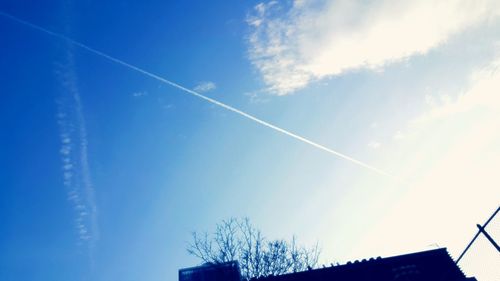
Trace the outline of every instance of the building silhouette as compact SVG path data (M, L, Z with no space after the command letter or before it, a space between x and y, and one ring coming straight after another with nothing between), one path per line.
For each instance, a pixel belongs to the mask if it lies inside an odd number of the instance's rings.
M219 264L212 264L208 263L200 266L188 268L183 269L179 270L179 281L241 281L241 276L238 264L239 263L235 261Z
M384 258L373 258L365 260L351 262L341 265L334 265L326 267L299 272L285 274L277 276L269 276L257 278L252 278L251 281L473 281L477 280L473 277L466 277L450 256L445 248L432 250ZM208 264L198 267L183 269L179 270L179 281L241 281L241 276L237 262L230 262L216 265Z

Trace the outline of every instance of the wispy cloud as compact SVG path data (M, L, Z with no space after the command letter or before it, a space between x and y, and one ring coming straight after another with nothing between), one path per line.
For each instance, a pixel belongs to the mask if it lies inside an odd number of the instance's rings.
M419 124L431 122L474 111L483 113L490 112L500 113L500 95L497 93L500 88L500 55L485 67L477 69L469 78L469 86L465 89L463 93L454 98L448 95L442 95L437 99L432 97L426 96L426 102L431 109L421 116L412 121L413 123L419 125Z
M145 91L140 91L132 93L132 96L138 98L143 97L148 95L149 94Z
M371 149L376 149L380 148L381 144L380 142L375 141L371 141L368 143L368 147L373 148Z
M192 89L195 91L201 93L212 91L216 89L216 85L215 83L210 81L205 81L207 82L202 82L197 85Z
M264 91L255 91L251 92L244 93L244 95L249 98L250 103L254 104L258 104L265 103L269 102L269 97L262 92Z
M373 229L364 233L366 237L356 246L354 251L360 253L372 252L386 255L389 248L408 251L420 249L431 243L446 245L453 256L457 257L465 246L476 223L488 217L491 211L497 208L500 198L498 168L500 164L500 96L497 91L500 87L500 55L487 66L478 67L470 74L459 94L440 92L423 98L427 103L427 107L404 128L393 135L398 145L386 145L381 159L395 168L398 174L410 180L407 189L383 219L378 221ZM491 270L485 270L484 264L461 263L462 269L481 280L491 280ZM479 256L485 254L489 249L477 249ZM391 247L384 246L388 238L391 242ZM412 242L400 237L413 237ZM442 222L447 221L445 229Z
M73 45L81 48L101 57L138 72L146 76L150 77L170 86L178 89L187 94L194 96L212 104L218 106L241 116L268 128L321 150L325 152L353 163L377 173L384 176L397 180L397 178L386 172L368 164L335 150L322 145L302 136L272 124L243 111L215 99L211 98L193 90L187 88L181 85L138 67L97 50L63 35L52 31L10 15L0 12L4 16L16 22L32 28L39 31L63 40ZM78 98L79 103L79 95L72 95ZM79 115L83 117L83 113ZM83 118L78 119L83 121ZM79 107L81 111L81 105Z
M393 140L400 140L404 138L404 134L399 130L395 132L393 136Z
M276 1L257 4L247 20L252 30L248 38L249 58L260 73L270 92L280 95L284 95L305 87L312 81L358 69L381 69L388 64L401 61L415 55L421 55L443 44L454 35L466 29L500 16L500 2L492 0L465 1L453 0L433 1L429 0L407 1L388 0L380 1L320 1L296 1L286 7Z
M63 62L57 66L57 74L58 78L61 82L61 94L58 100L58 112L56 116L59 127L61 147L59 151L61 159L61 165L63 180L63 184L67 190L67 198L72 204L76 216L74 223L76 232L78 236L78 244L88 246L91 255L99 236L97 213L97 206L95 200L95 191L90 172L90 168L88 156L88 141L87 132L80 94L77 85L77 77L75 71L74 59L69 49Z

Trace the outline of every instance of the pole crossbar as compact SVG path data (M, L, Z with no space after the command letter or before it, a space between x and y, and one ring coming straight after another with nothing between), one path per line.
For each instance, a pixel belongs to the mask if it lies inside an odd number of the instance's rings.
M493 238L485 231L484 227L478 224L477 225L477 226L479 230L492 244L496 249L499 253L500 252L500 248L499 246Z
M496 249L500 252L500 249L498 245L484 229L492 220L500 210L500 205L496 210L490 217L482 226L478 224L477 223L478 231L470 242L455 262L455 264L458 264L459 262L463 257L475 241L479 236L481 234L485 235L488 240L494 245Z

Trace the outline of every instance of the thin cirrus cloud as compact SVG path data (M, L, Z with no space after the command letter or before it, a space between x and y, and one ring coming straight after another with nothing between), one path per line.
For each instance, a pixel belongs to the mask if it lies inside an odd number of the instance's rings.
M61 88L62 94L58 101L58 112L56 116L59 127L59 134L61 146L59 151L62 163L61 164L63 179L63 184L67 190L67 198L72 204L75 214L74 223L78 238L78 244L88 246L90 251L94 248L99 234L97 216L97 206L95 200L95 192L94 187L90 173L90 168L88 156L88 140L86 127L82 107L80 95L77 85L77 79L74 69L74 60L69 50L64 63L60 64L57 69L58 77L61 82Z
M212 91L216 89L216 85L215 83L210 81L205 81L207 82L202 82L197 85L192 89L195 91L201 93Z
M443 119L460 114L472 112L478 112L484 114L490 113L492 118L494 117L498 118L497 122L500 122L500 95L498 95L498 89L500 89L500 54L486 66L475 70L469 77L469 86L453 100L448 96L441 97L441 103L436 102L435 99L426 97L430 106L432 109L413 121L414 124L418 124L427 123L431 121Z
M144 97L148 95L148 92L144 91L140 91L132 93L132 96L136 98Z
M460 186L467 191L470 186L476 186L480 181L486 193L500 183L494 168L500 166L500 152L497 148L500 140L500 97L497 92L500 87L500 53L488 65L479 67L473 70L466 81L466 84L458 95L451 97L441 93L435 98L424 97L428 101L428 108L418 116L408 122L406 128L395 133L394 138L406 148L406 152L397 152L398 155L408 155L409 159L400 160L409 163L423 163L423 167L439 166L443 171L437 172L434 167L429 170L429 180L443 182L442 186L448 185L456 187ZM409 170L399 172L406 175L413 172ZM450 181L457 181L453 184L443 184ZM463 173L457 173L456 170L463 170ZM499 198L497 193L494 197Z
M371 149L376 149L380 148L381 144L380 142L375 141L371 141L368 143L368 147L373 148Z
M285 95L305 87L313 81L359 69L379 70L389 64L407 59L412 56L424 54L441 45L453 36L467 29L486 22L500 15L500 2L492 0L465 1L455 0L433 1L429 0L409 1L388 0L375 2L357 1L319 1L296 1L287 7L276 1L257 4L247 18L251 31L248 37L249 59L260 73L268 91L278 95Z
M398 174L405 178L410 178L408 189L397 201L390 211L370 229L353 249L353 255L363 256L370 253L381 253L387 256L394 249L411 251L424 248L431 243L445 245L453 256L458 257L472 236L470 231L479 220L486 219L497 207L500 199L498 169L500 165L500 96L498 92L500 85L500 54L488 64L475 68L466 80L460 94L453 96L441 93L426 98L428 106L421 114L410 121L405 128L395 134L398 142L397 146L384 146L384 161L395 167ZM472 262L461 262L460 267L469 275L474 275L480 280L499 280L491 277L499 270L485 269L484 264ZM490 248L483 248L474 249L475 260L479 261L490 254ZM412 242L401 237L413 237ZM391 241L391 247L387 247L385 241ZM448 222L443 229L443 221Z

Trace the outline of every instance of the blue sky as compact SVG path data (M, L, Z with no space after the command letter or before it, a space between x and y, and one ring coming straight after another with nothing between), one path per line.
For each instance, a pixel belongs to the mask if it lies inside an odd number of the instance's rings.
M184 250L192 231L212 230L216 222L232 216L248 216L270 238L290 238L295 234L305 245L321 244L323 263L430 249L436 245L448 247L453 256L457 256L475 232L475 223L482 223L499 204L500 128L500 5L494 1L379 1L368 3L361 1L191 1L187 2L69 1L27 1L3 1L0 5L0 124L3 132L0 141L0 280L177 280L177 269L199 263ZM254 121L58 38L9 18L6 14L59 34L249 114L391 175L385 176ZM473 259L463 267L483 280L495 280L499 271L479 274Z

